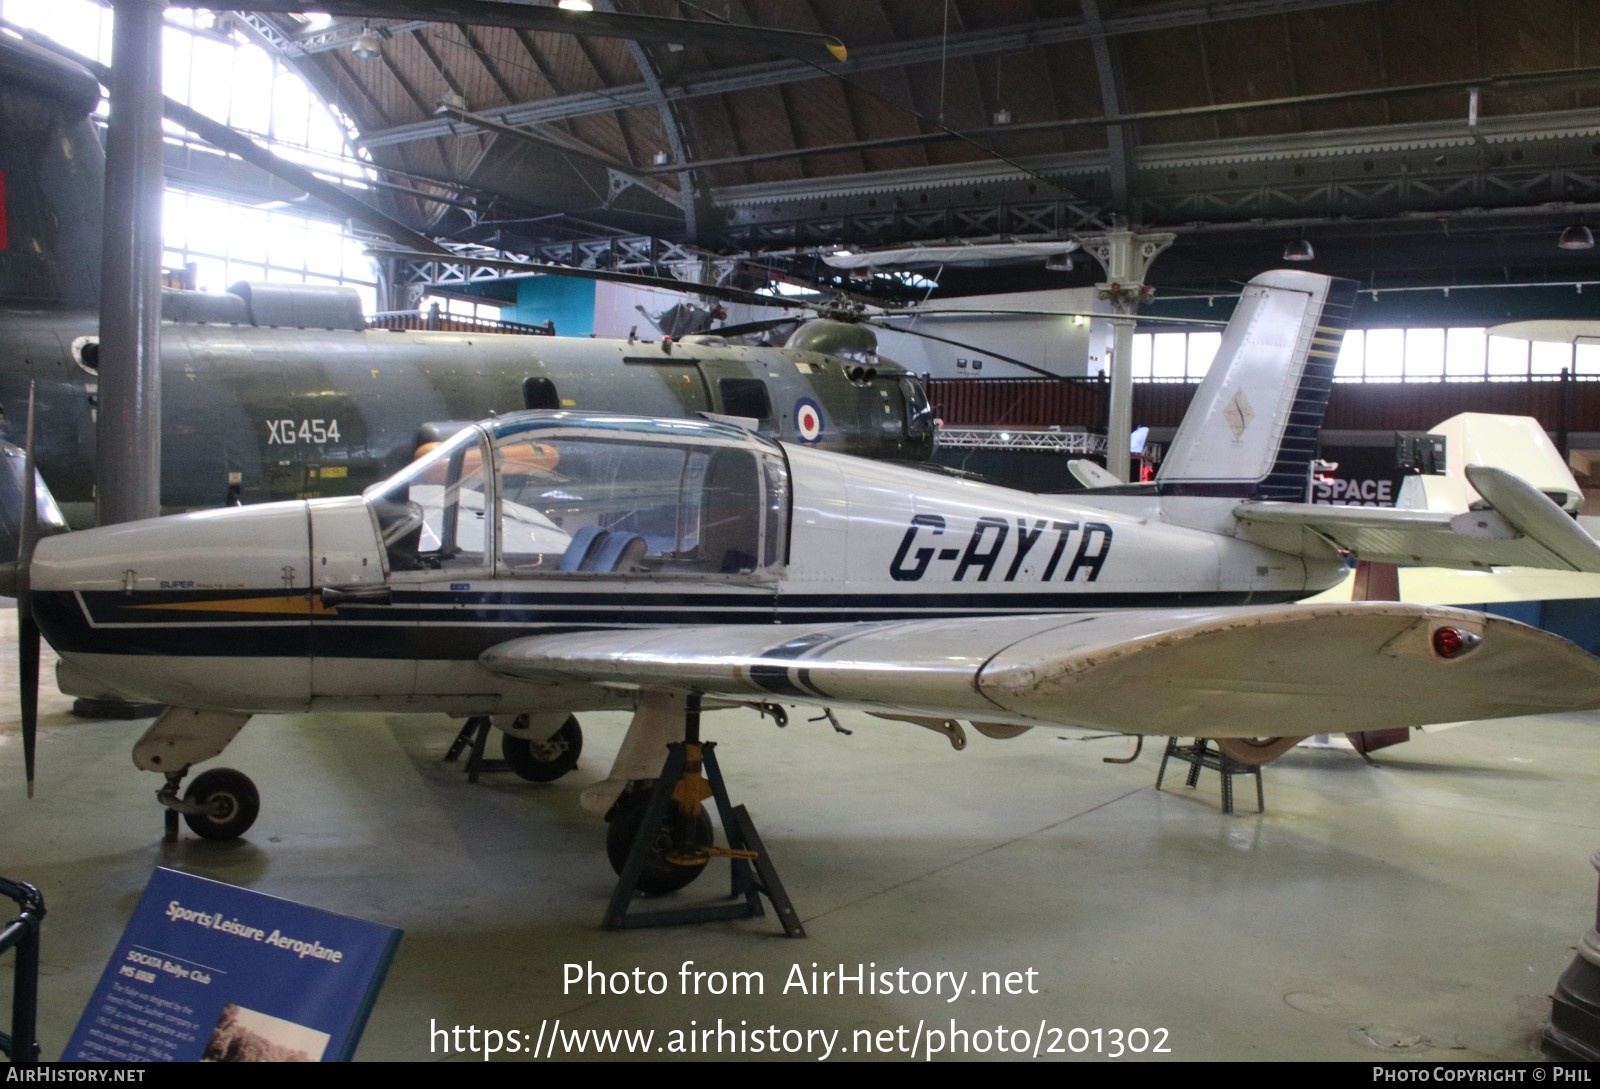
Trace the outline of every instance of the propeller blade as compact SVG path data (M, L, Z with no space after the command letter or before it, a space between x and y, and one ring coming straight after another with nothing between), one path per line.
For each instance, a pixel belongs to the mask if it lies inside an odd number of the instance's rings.
M38 532L37 491L35 483L34 426L35 415L34 384L30 381L24 448L24 476L16 580L21 728L28 798L34 795L35 755L37 738L40 649L40 633L31 612L31 559Z
M30 613L25 616L19 606L18 636L20 700L23 752L28 798L34 797L35 762L38 722L38 700L41 642L40 632Z

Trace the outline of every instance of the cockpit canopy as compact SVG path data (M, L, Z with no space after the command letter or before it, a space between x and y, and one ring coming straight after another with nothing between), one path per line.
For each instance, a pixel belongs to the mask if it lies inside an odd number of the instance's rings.
M378 522L390 571L492 571L505 576L571 575L589 573L776 578L786 561L790 501L786 460L779 446L733 427L701 421L577 415L563 411L516 414L465 428L392 477L363 493Z

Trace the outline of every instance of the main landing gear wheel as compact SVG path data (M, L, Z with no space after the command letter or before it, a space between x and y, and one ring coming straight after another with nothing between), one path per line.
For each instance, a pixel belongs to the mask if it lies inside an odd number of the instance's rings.
M196 777L185 792L184 801L204 806L206 811L201 813L184 813L184 820L194 833L203 838L220 841L238 838L254 824L259 812L259 794L253 782L246 775L231 769L220 768L209 770Z
M1263 765L1281 756L1300 742L1304 738L1296 737L1257 738L1222 738L1215 741L1220 752L1237 763L1254 766Z
M501 740L501 754L513 772L523 779L534 782L551 782L574 770L582 751L583 739L580 725L575 716L569 716L564 724L550 738L540 741L528 741L502 731ZM526 715L516 720L519 726L526 722Z
M713 821L703 805L697 807L694 815L686 817L674 802L655 833L636 887L638 891L650 895L659 895L679 890L693 882L704 870L708 858L703 854L693 860L693 855L711 846L714 840ZM607 855L613 870L621 875L649 805L651 791L643 790L620 799L607 829ZM677 856L683 861L672 861L669 856Z

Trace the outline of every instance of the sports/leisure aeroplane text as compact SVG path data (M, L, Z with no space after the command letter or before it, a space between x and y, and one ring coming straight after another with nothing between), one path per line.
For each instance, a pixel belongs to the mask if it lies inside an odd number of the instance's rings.
M608 778L586 792L586 802L620 817L638 810L689 705L851 707L928 726L962 743L965 723L994 738L1045 724L1212 738L1257 763L1302 736L1600 706L1600 660L1552 635L1478 612L1392 603L1293 605L1343 576L1347 557L1333 537L1373 559L1600 568L1600 546L1534 487L1489 466L1468 470L1489 508L1465 513L1331 509L1301 504L1353 283L1298 271L1272 271L1251 281L1155 484L1037 496L778 442L723 423L555 412L514 414L468 427L365 495L208 511L55 536L39 542L31 568L32 614L62 660L57 680L68 694L108 692L170 705L135 746L135 764L168 777L162 798L204 836L237 836L255 816L254 790L238 772L207 771L179 798L179 783L192 767L219 754L253 713L318 709L492 716L514 765L534 779L568 771L578 711L631 707L635 715Z

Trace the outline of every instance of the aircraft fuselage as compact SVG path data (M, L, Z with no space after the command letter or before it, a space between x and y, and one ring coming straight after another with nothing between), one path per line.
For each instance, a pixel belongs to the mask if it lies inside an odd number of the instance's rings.
M186 707L265 712L318 708L490 713L627 704L629 695L586 684L561 693L491 672L477 661L487 649L521 636L613 628L718 624L775 625L945 617L982 617L1115 608L1191 608L1286 602L1329 585L1343 570L1331 548L1326 563L1311 563L1213 532L1162 523L1153 498L1111 495L1091 504L1004 490L767 440L717 424L536 414L488 422L492 442L475 427L361 498L317 499L132 523L41 541L33 568L34 606L42 627L67 664L62 686L101 693L107 690Z

